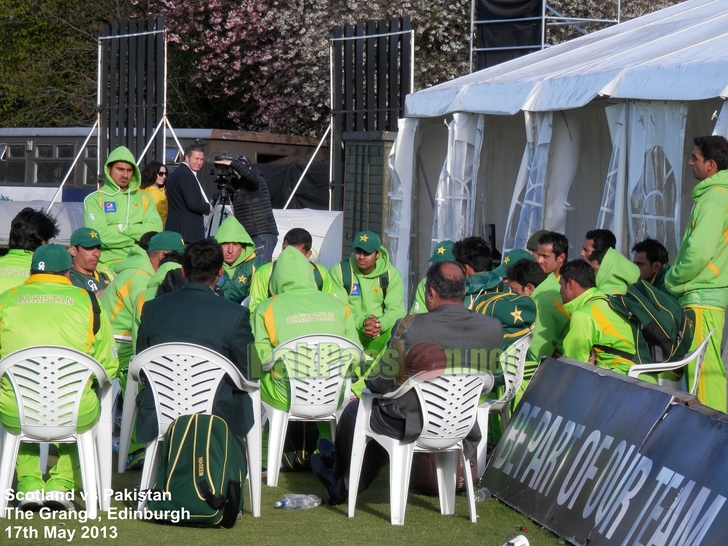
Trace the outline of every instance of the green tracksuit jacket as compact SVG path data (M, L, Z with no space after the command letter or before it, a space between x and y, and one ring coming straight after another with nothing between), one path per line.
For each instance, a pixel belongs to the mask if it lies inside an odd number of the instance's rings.
M331 277L337 297L344 302L348 302L354 316L356 328L359 333L359 339L363 347L377 354L384 348L391 334L391 330L396 322L405 316L404 293L402 278L399 272L390 262L387 250L382 245L379 250L380 255L376 261L375 268L371 273L364 275L357 266L354 254L350 255L349 262L352 273L352 283L350 293L346 293L342 278L341 263L334 266L330 272ZM369 338L364 332L363 322L371 315L375 316L381 324L381 332L378 338ZM389 276L386 297L383 298L379 277L387 271Z
M571 316L568 331L563 342L563 352L564 356L583 362L588 362L591 350L597 345L601 345L619 350L633 355L636 351L634 337L630 323L624 318L611 309L604 295L596 287L587 290L575 299L565 304L564 307ZM596 357L596 365L626 375L633 363L629 360L599 349L594 349Z
M426 305L426 296L425 292L426 278L423 278L418 284L415 293L412 305L410 309L410 313L415 314L420 314L428 312Z
M124 260L134 244L146 233L152 231L160 232L164 229L154 201L149 194L139 189L141 176L133 155L127 148L120 146L110 153L104 168L105 182L101 189L90 194L84 201L84 226L98 230L102 241L100 263L107 264ZM134 165L134 174L126 192L122 192L107 172L106 166L120 160Z
M30 268L33 252L17 249L11 249L6 255L0 258L0 295L7 290L23 283L30 276Z
M722 310L728 307L728 274L728 221L728 170L724 170L697 184L690 196L695 203L677 256L672 267L665 276L665 285L671 294L679 298L681 304L711 307Z
M0 355L4 356L18 350L37 345L58 345L78 350L91 356L102 365L111 379L116 377L119 366L113 336L108 318L102 307L99 330L95 336L93 332L93 308L87 291L72 285L68 279L60 275L36 274L28 278L26 282L4 293L0 298ZM0 420L4 426L17 432L19 427L17 409L13 391L7 378L3 378L0 390ZM81 411L79 417L79 428L87 428L98 419L98 401L95 394L89 388L83 395Z
M283 364L268 362L274 347L301 336L313 334L330 334L345 337L358 345L359 341L352 312L348 305L334 297L317 290L311 266L301 252L294 248L290 247L283 250L271 278L270 287L274 296L260 303L253 314L252 322L256 353L265 369L260 382L262 400L283 411L290 408L289 389Z
M552 356L555 349L561 349L562 343L568 327L570 316L564 307L560 293L560 283L552 272L532 293L531 298L536 302L537 314L533 329L533 338L528 353L527 360L536 363L544 356Z
M182 268L180 264L173 262L166 262L160 266L156 272L152 276L147 283L147 288L139 292L133 304L132 346L136 347L136 339L141 317L142 309L146 301L153 299L156 295L158 288L163 282L168 272L177 269Z
M117 335L131 336L134 313L134 303L139 293L146 289L149 281L155 273L146 251L137 245L133 245L127 259L117 264L115 268L116 276L109 286L105 289L101 299L104 306L108 311L113 333ZM119 357L121 369L125 373L130 358L133 353L133 344L119 345Z
M257 269L251 283L250 290L250 298L249 309L252 314L257 306L271 295L270 288L270 279L273 269L273 261L262 265ZM310 262L312 268L316 268L320 276L322 283L320 291L330 295L334 295L334 288L328 270L322 265Z
M262 265L256 256L254 243L240 222L233 216L229 216L219 227L214 239L219 243L239 243L244 247L237 260L231 265L223 264L224 275L220 282L225 298L239 304L249 295L252 279L257 269Z
M606 295L617 294L626 294L628 286L638 281L640 273L638 266L626 258L616 250L610 248L606 252L596 276L596 282L598 290Z

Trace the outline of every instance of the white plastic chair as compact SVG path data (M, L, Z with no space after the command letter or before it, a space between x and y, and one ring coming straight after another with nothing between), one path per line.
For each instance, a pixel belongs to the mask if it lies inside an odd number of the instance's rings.
M342 393L348 394L350 387L350 366L361 358L361 348L346 338L333 335L310 335L293 339L276 347L263 369L268 370L280 359L284 363L290 386L290 408L288 412L273 407L263 402L269 424L267 470L267 486L277 487L284 442L289 420L298 421L327 421L331 422L332 438L335 438L335 428L342 411L349 401L346 395L340 404Z
M690 394L695 395L697 391L697 387L708 345L711 337L715 330L712 329L697 348L685 356L682 360L674 362L639 364L631 365L627 376L636 378L643 373L651 373L676 370L680 369L688 365L691 361L695 360L696 362L692 386L690 390Z
M39 443L77 443L83 484L86 497L86 509L90 519L97 518L97 505L101 505L101 510L107 510L111 499L104 496L104 488L110 487L112 458L110 397L111 393L111 383L105 370L97 361L85 354L69 348L54 346L38 346L20 350L8 355L0 361L0 377L6 375L14 390L17 400L21 430L19 434L13 434L0 427L2 452L0 456L0 491L8 491L11 487L20 442ZM93 376L99 384L101 415L99 421L88 431L79 434L76 430L79 408L84 389ZM6 495L0 495L0 517L5 517L7 504Z
M348 517L354 516L360 476L366 445L371 440L376 440L390 455L390 505L392 525L403 525L410 480L412 458L415 451L436 453L438 488L441 513L445 515L454 514L458 462L457 455L459 450L464 469L470 468L462 450L462 442L476 423L478 402L486 377L482 374L445 374L435 379L423 381L417 376L412 377L396 391L385 395L374 394L366 388L362 393L357 413L348 488ZM423 418L423 429L418 439L410 444L372 431L370 424L373 399L397 398L414 388L420 401ZM465 478L471 521L476 522L476 512L472 479Z
M229 360L215 351L190 343L165 343L148 348L135 356L130 364L123 410L118 465L118 472L123 473L126 468L126 461L137 411L136 400L140 372L144 372L147 383L146 388L152 389L159 428L157 438L146 445L145 462L139 489L143 491L150 489L158 471L161 453L159 448L171 423L179 416L200 413L211 413L218 386L226 375L230 377L238 389L248 392L253 406L253 426L246 436L246 446L248 466L248 478L251 501L251 512L254 517L260 517L261 503L262 447L259 383L247 380ZM143 500L138 503L138 510L143 510L147 501Z
M478 408L478 421L482 437L477 449L477 478L481 477L485 471L489 418L490 412L501 412L503 427L507 426L510 410L510 403L520 388L523 380L526 357L534 334L530 333L510 345L501 355L499 363L503 373L505 383L504 394L498 399L487 398Z

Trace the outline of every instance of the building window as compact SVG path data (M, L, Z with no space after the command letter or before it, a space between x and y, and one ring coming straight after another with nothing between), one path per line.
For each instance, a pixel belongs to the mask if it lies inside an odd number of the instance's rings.
M73 161L75 145L70 144L36 144L35 172L34 183L40 185L59 185L68 171Z
M25 152L25 148L23 144L0 144L0 156L2 159L0 162L0 185L24 185L25 181L25 169L26 163Z

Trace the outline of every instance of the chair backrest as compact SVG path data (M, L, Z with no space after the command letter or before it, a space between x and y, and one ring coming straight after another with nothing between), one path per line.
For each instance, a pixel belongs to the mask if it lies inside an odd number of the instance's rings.
M110 388L110 382L106 371L96 360L82 352L63 347L50 345L26 348L7 355L0 362L0 377L5 375L13 387L18 405L21 436L45 441L62 440L75 434L79 408L83 392L90 379L95 375L101 388Z
M486 376L482 374L444 374L434 379L420 381L416 376L407 381L412 383L420 402L423 419L423 428L420 436L416 441L416 445L430 449L447 449L466 437L476 422L478 403Z
M505 386L504 393L498 400L498 402L507 402L513 399L521 385L523 379L526 356L531 343L533 334L529 333L509 346L501 355L499 362L504 375Z
M285 367L289 379L291 404L289 413L293 416L316 418L333 414L337 409L343 388L348 384L351 369L362 357L362 349L346 338L333 335L311 335L296 338L281 344L275 349L271 357L273 361L281 360Z
M172 421L182 415L211 412L215 394L220 383L227 374L241 390L247 390L247 383L238 369L226 358L213 350L193 344L185 343L165 343L148 348L135 356L129 367L129 374L136 379L142 371L147 381L147 388L152 388L160 434L164 433Z
M697 387L708 346L711 337L715 330L716 329L711 329L699 346L696 349L686 356L685 363L686 365L695 358L696 362L692 386L689 393L695 395L697 392Z

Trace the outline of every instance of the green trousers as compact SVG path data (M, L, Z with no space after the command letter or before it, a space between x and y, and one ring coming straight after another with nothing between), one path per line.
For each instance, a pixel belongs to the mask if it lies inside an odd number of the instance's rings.
M705 338L711 330L715 330L710 338L697 387L697 396L702 404L725 413L727 408L726 391L726 374L721 355L721 348L722 336L725 320L725 310L719 309L693 306L689 306L695 311L696 319L695 333L691 350L695 349ZM687 367L687 382L688 390L691 390L694 382L695 362L690 362Z
M21 492L25 493L38 490L52 491L56 490L63 491L80 488L80 468L77 448L75 444L59 444L59 458L57 463L49 472L49 479L45 482L40 470L39 444L21 443L16 463L16 471L18 483L16 492ZM18 410L14 393L8 382L4 379L3 387L0 391L0 422L9 431L16 434L20 432L20 424ZM82 395L77 424L77 432L84 432L90 429L97 422L100 415L100 407L97 395L88 387Z

